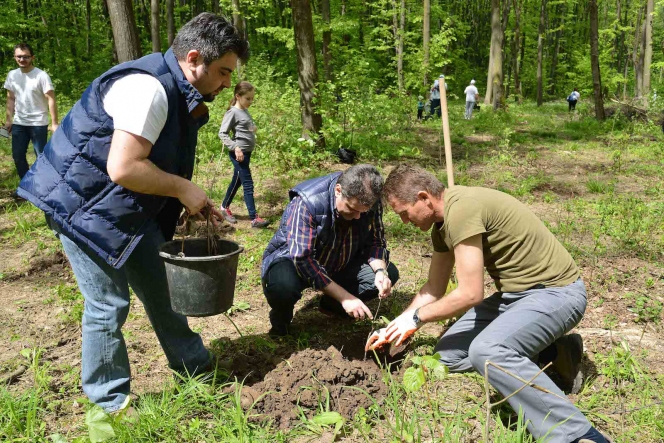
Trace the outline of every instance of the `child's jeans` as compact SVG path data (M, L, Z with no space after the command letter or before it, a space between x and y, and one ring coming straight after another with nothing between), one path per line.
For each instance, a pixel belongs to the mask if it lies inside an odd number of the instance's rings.
M244 191L244 199L251 220L256 219L256 211L254 197L254 185L249 165L250 163L251 152L245 152L243 162L238 162L233 151L229 151L229 156L234 166L234 172L233 177L230 183L225 197L222 204L223 208L228 208L232 202L240 186L242 186Z

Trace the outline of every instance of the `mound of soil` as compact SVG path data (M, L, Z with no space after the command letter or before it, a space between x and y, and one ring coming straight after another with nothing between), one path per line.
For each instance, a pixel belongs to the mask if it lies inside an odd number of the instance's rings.
M360 407L366 408L373 404L373 400L380 401L387 395L387 388L382 379L381 371L372 360L347 360L333 345L326 350L317 350L309 349L296 353L286 361L281 362L277 367L266 375L263 381L250 387L246 386L242 391L242 405L246 410L259 398L252 412L258 413L257 420L273 419L276 425L281 429L288 429L297 421L302 409L309 418L315 415L319 404L325 405L329 396L330 410L338 412L347 419L352 417Z

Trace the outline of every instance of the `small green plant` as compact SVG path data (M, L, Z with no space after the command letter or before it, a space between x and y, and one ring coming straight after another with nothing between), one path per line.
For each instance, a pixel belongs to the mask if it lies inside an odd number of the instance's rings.
M635 322L640 323L659 323L661 320L662 314L664 307L663 303L651 297L648 297L642 294L637 294L631 293L626 296L634 302L630 309L636 316Z
M589 192L599 194L605 194L610 193L614 191L614 185L607 183L601 181L597 179L591 178L586 182L586 186Z

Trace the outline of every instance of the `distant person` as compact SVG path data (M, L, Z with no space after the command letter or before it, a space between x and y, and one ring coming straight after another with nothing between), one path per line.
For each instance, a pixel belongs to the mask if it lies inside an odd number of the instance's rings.
M431 93L430 100L431 98L431 105L430 114L433 118L434 112L437 117L441 118L441 99L439 85L439 79L436 79L433 84L430 91ZM447 91L448 87L445 81L445 90Z
M7 89L6 117L5 128L12 135L12 155L19 177L23 178L29 168L26 156L29 143L31 140L36 156L42 153L47 141L47 132L49 128L53 133L58 127L58 114L54 89L51 79L47 73L33 65L34 53L30 45L23 43L18 43L14 48L14 57L19 68L9 72L3 88ZM50 113L51 124L50 128L48 127Z
M422 95L418 96L417 109L417 119L422 121L423 117L423 112L425 107L424 98Z
M126 409L130 400L130 361L122 330L130 308L130 286L142 303L172 370L193 376L214 369L214 361L199 335L190 328L186 317L172 311L165 267L159 255L159 246L172 238L183 207L192 215L203 213L223 218L203 189L192 182L199 129L210 120L206 102L212 102L219 92L231 86L231 77L238 60L248 59L248 43L228 20L210 13L201 13L181 27L169 50L117 65L93 81L70 111L45 147L44 151L20 183L18 193L45 212L51 226L58 234L83 296L81 384L90 401L110 413Z
M263 291L271 308L270 315L271 328L269 334L273 337L289 335L295 305L300 299L305 288L312 287L323 292L319 308L326 314L360 319L373 317L365 301L390 295L393 285L398 279L398 271L394 264L390 263L382 218L383 208L380 198L384 181L376 168L365 163L351 167L343 172L337 172L300 183L289 191L290 202L285 209L279 228L269 243L263 255L262 270Z
M464 93L466 96L465 119L469 120L472 118L472 114L474 107L476 103L479 99L479 94L478 90L475 85L475 79L471 80L470 85L465 88Z
M574 89L567 99L569 107L568 112L574 111L577 103L580 98L580 93L579 93L577 88L574 88Z
M221 206L220 211L227 222L234 224L238 222L229 208L240 186L243 187L245 204L248 210L252 228L262 228L267 226L270 222L259 217L256 211L254 197L254 184L249 165L252 152L255 148L257 128L248 110L252 104L255 96L255 87L247 81L241 81L235 86L234 95L224 116L218 135L224 145L228 150L228 154L234 168L234 173Z

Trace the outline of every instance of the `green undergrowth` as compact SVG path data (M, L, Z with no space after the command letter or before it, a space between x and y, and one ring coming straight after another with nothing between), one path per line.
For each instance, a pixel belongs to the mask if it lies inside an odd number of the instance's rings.
M600 277L608 279L616 272L606 264L618 259L635 260L648 270L646 282L631 282L619 305L631 316L621 322L661 338L662 301L650 295L658 289L664 245L664 139L657 125L631 122L620 115L598 123L583 103L570 115L565 103L509 105L508 112L495 114L484 106L469 122L463 119L463 102L449 101L456 184L497 188L530 205L581 265L600 269L588 276L588 288L601 288ZM176 386L168 375L136 398L134 417L107 418L88 403L80 389L79 366L55 365L40 346L26 347L21 355L0 367L0 373L8 373L22 365L28 368L20 383L0 387L0 441L25 442L198 442L203 441L270 442L313 441L331 433L338 441L470 442L484 440L485 398L483 379L476 374L438 374L424 358L432 353L437 338L428 326L417 335L405 369L397 373L382 368L389 395L345 420L323 401L289 430L276 429L271 423L255 421L253 409L243 410L237 388L225 373L212 383L194 379ZM267 323L267 313L257 312L256 297L261 300L260 265L264 248L278 225L290 187L303 180L341 169L333 153L342 145L358 150L360 161L376 164L383 173L400 162L422 165L447 184L446 168L438 162L440 121L416 122L412 99L375 94L348 78L338 100L330 100L335 91L322 90L326 143L324 148L301 138L296 83L272 82L269 69L257 85L256 105L250 109L258 127L258 146L251 159L259 214L273 221L271 229L257 230L241 227L226 235L245 248L239 259L236 301L228 315L238 321L248 314ZM575 401L598 428L608 431L618 443L664 441L664 379L660 369L647 366L653 359L647 347L630 345L616 338L613 345L593 351L589 358L594 370ZM17 184L8 140L0 139L1 243L11 251L36 243L37 252L25 260L60 253L40 211L27 203L16 202L9 196ZM390 250L402 276L393 299L383 303L380 316L391 318L398 314L427 277L427 256L431 251L429 234L403 223L391 209L385 208L384 222ZM216 135L230 94L225 90L212 108L211 123L201 131L194 179L219 205L232 176L231 164ZM61 326L77 331L81 323L83 299L72 280L60 281L51 278L40 296L46 309L56 312ZM521 416L504 405L492 413L489 441L513 443L534 442ZM277 345L263 334L268 325L254 323L243 328L235 344L241 352L273 353ZM229 342L215 338L210 347L217 355L227 354ZM241 190L232 205L235 213L247 220ZM296 338L296 349L305 349L315 338L306 332ZM602 307L605 299L589 290L589 310ZM342 324L338 330L353 332L368 325ZM610 319L603 328L612 332L619 321Z

